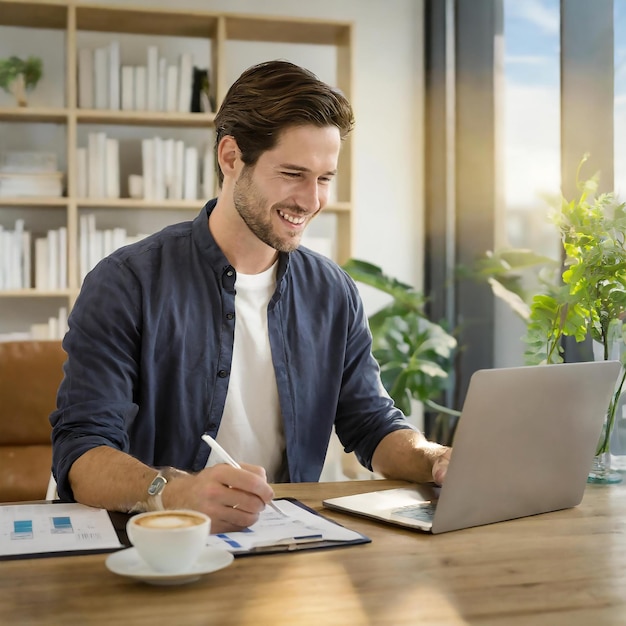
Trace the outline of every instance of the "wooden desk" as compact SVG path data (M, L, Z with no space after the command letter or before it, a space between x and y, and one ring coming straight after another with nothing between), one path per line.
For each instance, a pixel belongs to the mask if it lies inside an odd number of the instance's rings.
M227 568L186 586L158 588L111 574L104 565L106 555L60 557L0 562L0 624L75 625L249 625L345 625L456 624L558 626L626 624L626 485L588 486L582 505L574 509L436 536L425 535L325 510L324 514L373 538L371 544L330 550L240 558ZM276 496L292 496L321 511L321 499L404 484L385 480L340 483L280 485Z

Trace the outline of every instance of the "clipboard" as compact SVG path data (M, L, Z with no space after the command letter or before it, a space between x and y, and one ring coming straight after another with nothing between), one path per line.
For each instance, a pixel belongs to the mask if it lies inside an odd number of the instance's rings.
M371 539L359 532L349 529L335 521L328 518L294 498L286 497L273 500L276 503L286 502L297 507L306 513L312 520L315 519L324 525L332 525L345 531L352 537L350 539L336 540L330 540L322 538L315 540L307 539L303 541L283 542L270 545L256 546L251 549L243 551L233 552L234 558L262 555L311 550L330 549L357 545L371 543Z

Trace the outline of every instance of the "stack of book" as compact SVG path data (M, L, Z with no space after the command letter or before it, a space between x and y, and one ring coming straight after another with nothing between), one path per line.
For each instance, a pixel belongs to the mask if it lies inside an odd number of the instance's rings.
M64 290L68 288L67 256L68 252L67 230L66 226L61 228L48 230L44 237L37 237L34 242L35 262L34 266L35 274L35 288L42 291L49 291Z
M17 219L14 230L3 229L0 225L0 290L29 289L33 287L32 275L34 274L34 288L43 291L53 291L68 289L67 256L67 228L63 226L57 229L48 230L44 236L34 238L34 259L31 258L31 242L33 238L32 233L24 228L24 219Z
M112 229L98 230L96 226L96 219L94 214L82 214L79 219L79 270L81 283L89 271L102 259L121 247L139 241L148 235L146 234L129 235L125 228L117 227Z
M85 108L120 110L161 111L188 113L192 110L192 97L194 77L193 59L190 53L182 53L176 62L171 62L159 54L158 46L153 45L147 46L146 65L135 66L122 64L119 40L114 40L107 46L94 49L82 48L78 51L78 107Z
M24 229L24 219L17 219L14 230L5 229L0 225L0 290L26 289L31 287L31 233Z
M109 137L103 132L90 132L87 139L87 147L78 147L77 152L77 195L82 198L120 198L120 190L119 141Z
M57 158L55 154L43 152L9 151L0 154L0 197L60 197L63 192L63 174L57 170Z
M143 196L145 200L198 200L199 184L202 185L202 194L204 198L212 197L214 193L214 176L213 153L211 144L205 147L203 157L199 156L198 148L194 146L186 146L182 140L166 139L159 137L142 140L142 162Z

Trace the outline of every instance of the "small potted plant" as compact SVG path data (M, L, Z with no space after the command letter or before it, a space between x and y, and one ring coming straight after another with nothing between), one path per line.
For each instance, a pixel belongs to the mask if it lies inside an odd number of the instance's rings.
M23 60L15 55L5 59L0 59L0 87L5 91L13 95L16 99L18 106L23 107L27 105L26 92L31 90L36 86L42 75L42 62L40 58L31 56Z

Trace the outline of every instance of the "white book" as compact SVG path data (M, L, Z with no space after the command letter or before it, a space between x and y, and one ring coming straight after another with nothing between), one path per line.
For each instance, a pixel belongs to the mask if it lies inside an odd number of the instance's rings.
M95 214L89 214L87 217L87 251L88 255L87 262L87 274L94 267L98 260L97 238L96 219Z
M94 59L93 50L86 48L81 48L78 52L78 107L90 109L94 107L94 82L93 78L94 70Z
M108 49L109 55L108 61L109 73L109 108L112 110L120 110L120 44L118 40L112 40L109 45Z
M93 269L103 257L103 232L96 229L90 229L89 236L89 270Z
M188 147L185 149L184 172L184 179L183 200L197 200L198 178L198 152L196 147Z
M45 340L49 339L49 323L38 323L30 325L30 335L33 340Z
M160 201L164 200L166 196L165 189L165 177L164 173L165 167L165 155L164 142L161 137L154 137L153 142L154 150L153 148L154 165L152 185L153 189L152 196L154 200Z
M26 230L23 233L23 242L22 246L23 252L22 279L22 287L28 289L32 287L31 269L31 232Z
M110 254L114 251L113 242L113 229L105 229L103 232L103 248L102 252L103 258Z
M97 193L96 198L102 198L106 197L107 181L107 138L106 133L102 132L96 133L97 141Z
M113 250L116 250L125 245L126 245L126 238L127 236L126 229L121 227L115 227L113 230Z
M121 110L134 110L135 106L135 86L134 82L135 76L135 68L132 66L125 65L121 67Z
M54 317L48 317L48 328L47 339L53 340L54 339L58 339L59 334L58 323L58 318Z
M204 152L202 174L202 186L203 196L205 199L212 198L215 192L214 159L213 154L213 149L211 145L207 145Z
M165 110L169 112L176 112L178 109L178 100L179 96L178 89L178 72L179 74L178 66L174 65L169 65L167 68L166 91L166 103Z
M58 339L63 339L63 338L68 330L68 311L67 307L60 307L58 314Z
M151 139L143 139L141 144L142 148L142 162L144 198L146 200L154 200L154 195L153 181L154 179L154 141Z
M189 53L181 53L179 60L179 78L178 101L178 111L184 113L190 112L191 108L191 101L193 85L193 64L192 55Z
M47 283L50 290L55 290L59 288L59 268L58 264L59 248L59 234L57 230L52 229L47 232L47 238L48 242L47 249L48 277Z
M79 220L79 267L80 281L82 283L88 271L89 258L88 254L89 234L89 219L87 215L81 214Z
M106 198L120 198L119 143L117 139L110 138L106 138Z
M59 227L58 232L57 262L58 264L58 282L57 287L60 289L67 289L67 227Z
M76 193L79 198L84 198L88 197L88 149L79 147L76 152L77 158L76 187Z
M147 109L147 70L145 66L134 66L134 109L137 110L143 111Z
M160 57L158 63L158 90L157 94L158 102L158 111L166 111L166 99L167 77L167 62L165 57Z
M158 110L158 47L152 45L147 47L147 87L146 106L147 110L154 111Z
M172 198L174 178L174 161L175 141L172 137L168 139L164 140L164 173L165 197L170 199Z
M35 238L35 289L45 291L49 289L47 264L48 266L48 241L46 237Z
M14 231L10 235L8 245L9 251L8 278L9 288L14 289L20 289L25 287L23 279L23 259L24 253L23 249L24 237L24 219L16 219Z
M98 197L99 173L100 169L98 153L98 140L97 133L91 131L88 135L87 155L88 153L87 164L87 169L88 173L87 180L87 197L92 198Z
M108 57L108 49L101 47L94 50L94 108L99 109L107 109L109 105L109 98L108 94L109 88Z
M185 146L183 140L175 140L174 149L173 177L171 191L171 198L175 200L182 200L183 196L184 180L184 158Z

